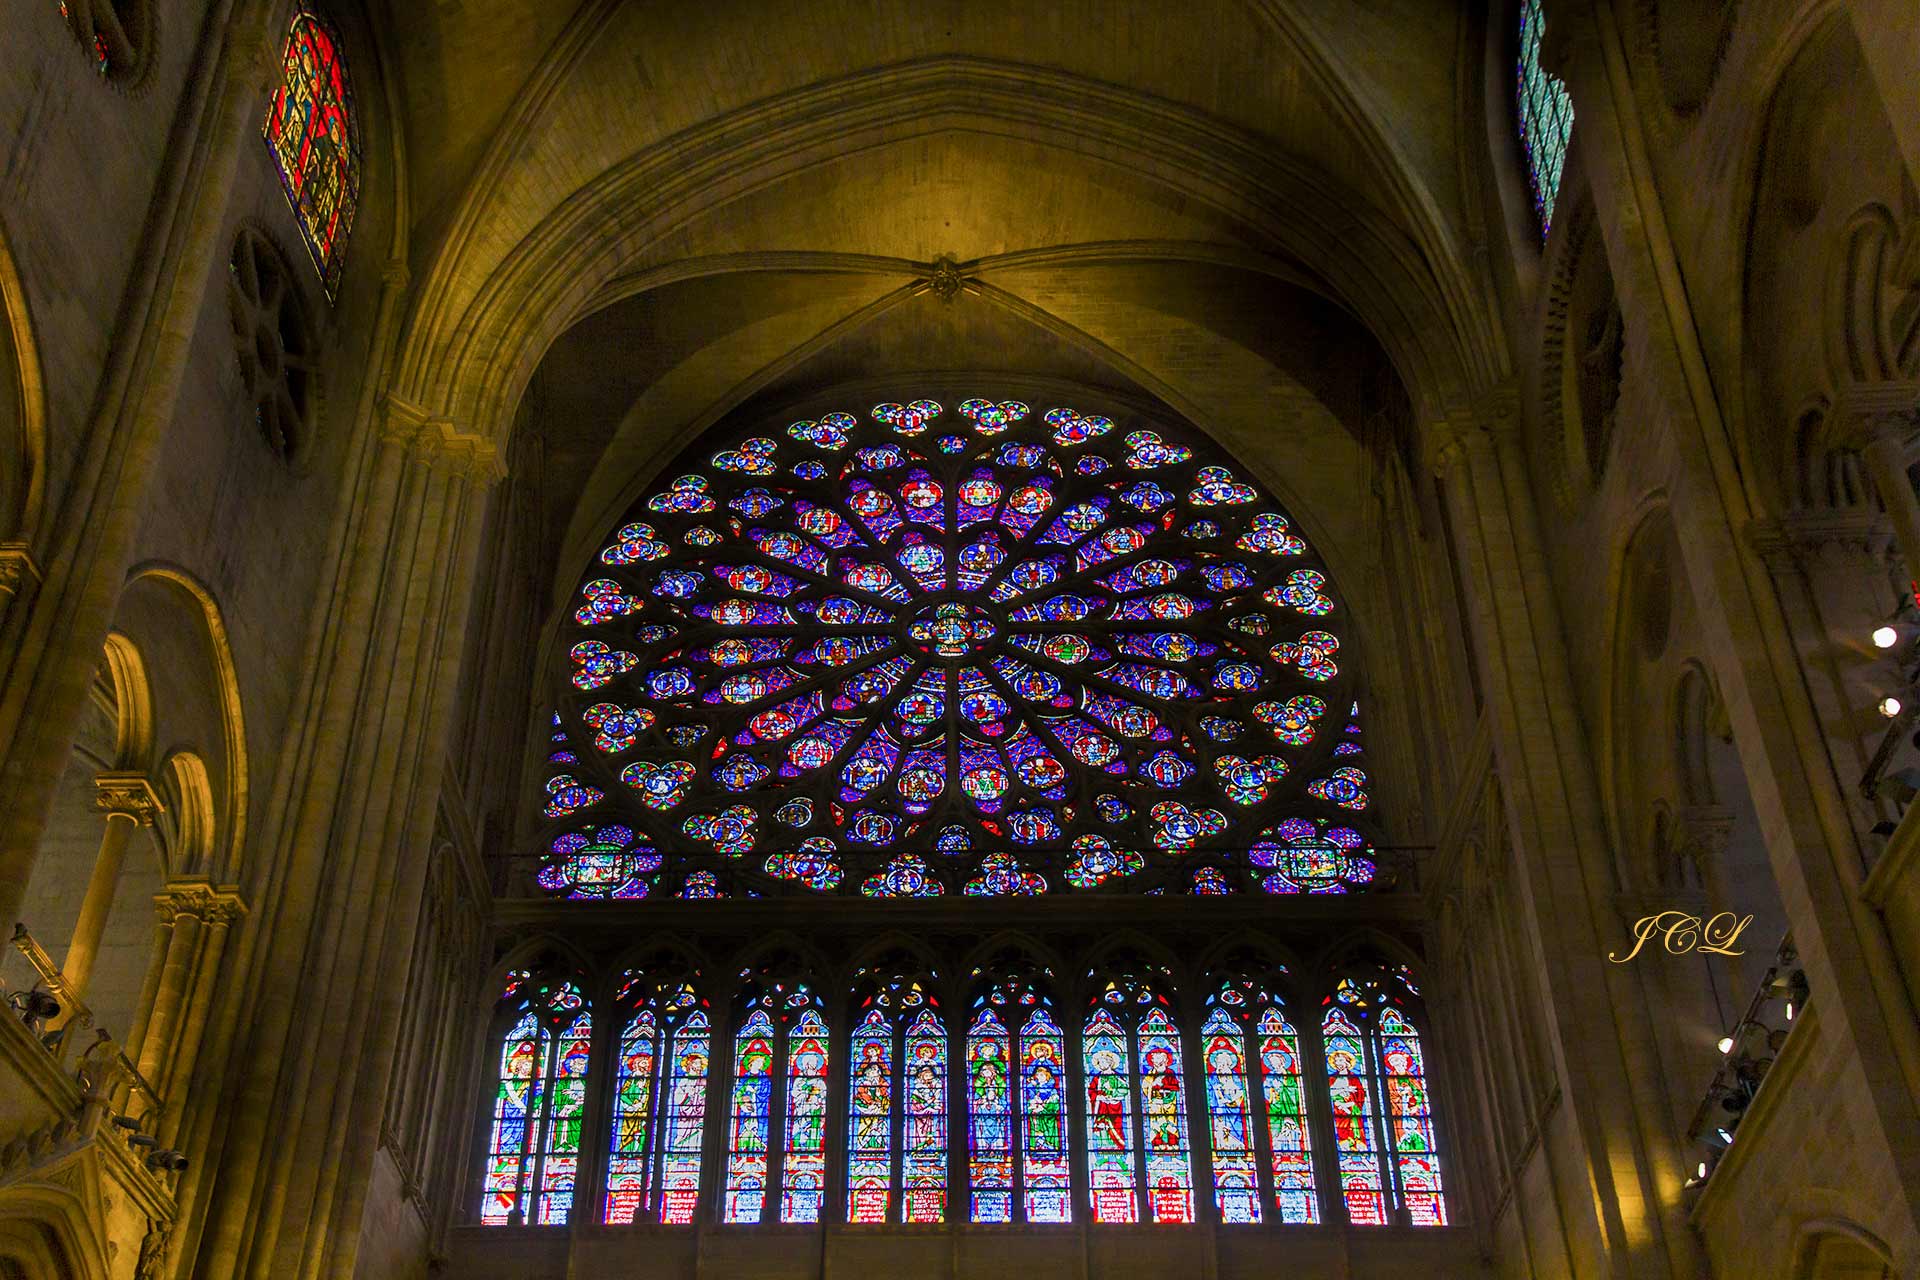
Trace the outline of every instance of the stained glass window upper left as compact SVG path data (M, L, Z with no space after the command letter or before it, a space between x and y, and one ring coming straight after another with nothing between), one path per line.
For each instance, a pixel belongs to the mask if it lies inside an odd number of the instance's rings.
M337 295L343 255L357 205L361 152L347 73L333 29L312 11L302 6L292 20L285 49L282 80L271 100L262 130L310 255L330 299Z
M539 885L572 898L704 897L813 892L888 897L1032 895L1045 892L1336 893L1369 887L1375 863L1360 824L1371 799L1338 631L1343 610L1328 574L1285 514L1242 472L1169 426L974 397L949 410L931 400L880 404L863 416L837 411L699 450L676 466L607 542L573 602L566 682L552 725Z

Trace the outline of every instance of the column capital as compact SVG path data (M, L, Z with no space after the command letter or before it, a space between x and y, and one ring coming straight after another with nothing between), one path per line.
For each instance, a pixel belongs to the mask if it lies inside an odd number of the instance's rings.
M247 908L236 887L217 887L209 881L175 881L153 898L157 919L162 925L172 924L177 917L184 915L191 916L211 925L229 925L247 914Z
M427 467L445 469L478 486L488 487L504 478L506 469L493 440L462 430L452 419L436 415L389 392L385 397L379 431L383 439L394 442Z
M1801 570L1816 571L1824 559L1829 566L1856 557L1873 564L1891 563L1895 540L1890 522L1876 507L1855 506L1828 510L1790 512L1777 517L1755 517L1745 525L1745 539L1775 575Z
M43 579L43 575L32 557L27 543L20 541L0 542L0 594L18 595L30 584L36 588Z
M1878 380L1874 381L1850 381L1841 386L1834 398L1831 419L1835 439L1863 448L1884 440L1892 440L1904 447L1920 429L1920 382L1909 380Z
M149 826L165 811L165 807L144 774L137 771L113 771L96 774L95 810L109 816L126 816L141 826Z

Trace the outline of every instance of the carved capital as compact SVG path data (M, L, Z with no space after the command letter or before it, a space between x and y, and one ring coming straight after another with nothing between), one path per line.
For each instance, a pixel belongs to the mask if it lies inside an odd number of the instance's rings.
M486 487L505 477L505 466L498 449L490 439L460 430L451 419L431 415L423 409L390 394L385 398L385 411L380 426L382 438L398 445L415 460L433 468L447 470L473 484Z
M1851 381L1842 386L1835 397L1830 419L1837 441L1863 449L1884 441L1893 441L1904 450L1920 430L1920 382L1905 380Z
M230 925L246 914L247 908L235 887L215 887L208 881L177 881L153 898L157 920L164 925L171 925L180 915L193 917L208 925Z
M1676 852L1695 852L1699 859L1717 858L1725 851L1734 822L1734 812L1730 807L1719 805L1692 805L1680 808L1676 815L1679 838L1676 842Z
M42 580L42 574L33 559L25 542L0 542L0 594L17 595L31 587L37 587Z
M95 780L97 789L94 806L97 811L109 816L122 816L130 818L140 826L150 826L166 808L143 773L132 771L116 771L97 774Z
M1835 568L1835 560L1856 559L1875 566L1892 562L1894 541L1891 525L1882 513L1873 507L1856 506L1825 510L1791 512L1778 517L1757 518L1749 522L1745 531L1749 544L1777 577L1796 572L1818 573Z

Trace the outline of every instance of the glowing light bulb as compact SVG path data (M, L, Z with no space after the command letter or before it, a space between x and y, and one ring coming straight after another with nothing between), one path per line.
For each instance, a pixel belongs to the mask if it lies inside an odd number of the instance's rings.
M1899 634L1895 628L1889 625L1883 625L1872 632L1871 641L1877 648L1884 649L1892 648L1898 642Z
M1707 1165L1705 1161L1700 1161L1697 1167L1696 1176L1700 1179L1705 1179L1707 1175Z
M1785 1015L1787 1020L1790 1021L1794 1018L1794 1005L1790 999L1785 1006Z
M1882 699L1878 705L1878 710L1884 717L1891 718L1898 716L1902 709L1902 704L1897 698L1889 696Z
M1722 1037L1717 1044L1718 1050L1724 1055L1730 1053L1735 1045L1734 1036L1728 1035Z
M1725 1127L1717 1129L1717 1134L1722 1141L1730 1145L1733 1140L1733 1136Z

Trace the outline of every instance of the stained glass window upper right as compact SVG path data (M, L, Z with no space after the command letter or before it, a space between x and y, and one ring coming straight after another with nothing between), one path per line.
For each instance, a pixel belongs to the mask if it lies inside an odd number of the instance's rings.
M1529 180L1544 237L1550 231L1554 205L1561 181L1575 113L1565 84L1542 68L1539 57L1544 29L1543 0L1523 0L1520 7L1519 52L1516 77L1519 136L1525 151Z

